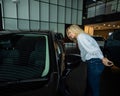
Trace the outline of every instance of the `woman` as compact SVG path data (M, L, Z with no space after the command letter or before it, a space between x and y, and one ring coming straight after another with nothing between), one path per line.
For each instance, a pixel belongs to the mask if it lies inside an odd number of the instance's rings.
M69 39L75 42L77 42L81 55L81 59L85 62L87 63L87 72L88 83L90 86L92 92L92 96L99 96L100 79L101 74L104 69L104 66L113 66L113 62L112 62L103 56L102 51L101 51L99 46L95 40L89 35L84 32L78 25L73 25L69 26L66 30L66 33Z

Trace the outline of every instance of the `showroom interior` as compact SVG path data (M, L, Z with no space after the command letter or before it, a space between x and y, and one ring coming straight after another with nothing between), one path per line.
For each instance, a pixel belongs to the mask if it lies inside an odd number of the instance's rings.
M111 32L115 29L119 29L120 27L120 23L119 19L120 13L119 15L120 9L120 1L118 0L0 0L1 8L1 13L2 19L1 24L2 22L2 28L5 30L51 30L55 32L59 32L63 34L64 37L65 35L65 29L67 25L72 24L77 24L83 27L84 27L85 32L86 32L92 35L101 35L105 37L103 38L107 38L109 32Z
M77 24L78 25L88 34L94 37L102 37L102 42L106 42L111 39L111 40L116 42L113 43L107 44L117 46L117 50L116 48L115 51L111 51L116 54L115 59L116 57L115 62L120 68L120 54L119 56L120 50L120 0L0 0L0 31L28 31L38 30L36 31L44 30L44 31L48 30L51 32L59 33L63 35L64 44L66 49L65 49L67 54L73 53L74 54L78 54L78 48L76 51L77 44L68 39L67 35L66 34L66 29L69 25L73 24ZM103 76L102 81L102 91L101 96L120 96L119 88L120 84L119 79L120 81L120 69L114 70L115 69L112 70L108 68L106 68L105 73L101 76ZM112 40L115 38L112 38L110 37L112 33L114 33L117 32L116 40ZM105 53L109 55L111 54L107 53ZM111 58L114 59L114 57ZM27 96L29 95L24 95ZM68 96L70 95L65 95Z

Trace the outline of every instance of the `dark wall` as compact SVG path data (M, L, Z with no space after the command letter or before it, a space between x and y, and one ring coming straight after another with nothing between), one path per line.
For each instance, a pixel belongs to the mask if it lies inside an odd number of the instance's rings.
M104 15L106 14L97 16L87 19L84 19L83 21L83 25L90 24L99 23L106 22L119 21L120 19L120 12L111 14Z

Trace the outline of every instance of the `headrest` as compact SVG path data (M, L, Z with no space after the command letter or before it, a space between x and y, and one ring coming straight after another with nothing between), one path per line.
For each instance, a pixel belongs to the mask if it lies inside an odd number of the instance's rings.
M5 40L7 41L0 41L0 45L2 49L8 49L12 48L12 45L10 40Z

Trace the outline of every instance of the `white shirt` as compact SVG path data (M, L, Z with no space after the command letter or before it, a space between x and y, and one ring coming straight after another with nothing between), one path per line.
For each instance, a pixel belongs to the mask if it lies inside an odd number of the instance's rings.
M103 54L99 46L95 40L89 35L85 33L81 33L77 36L78 46L80 50L81 55L81 59L84 61L89 60L92 58L98 58L102 59L103 58Z

